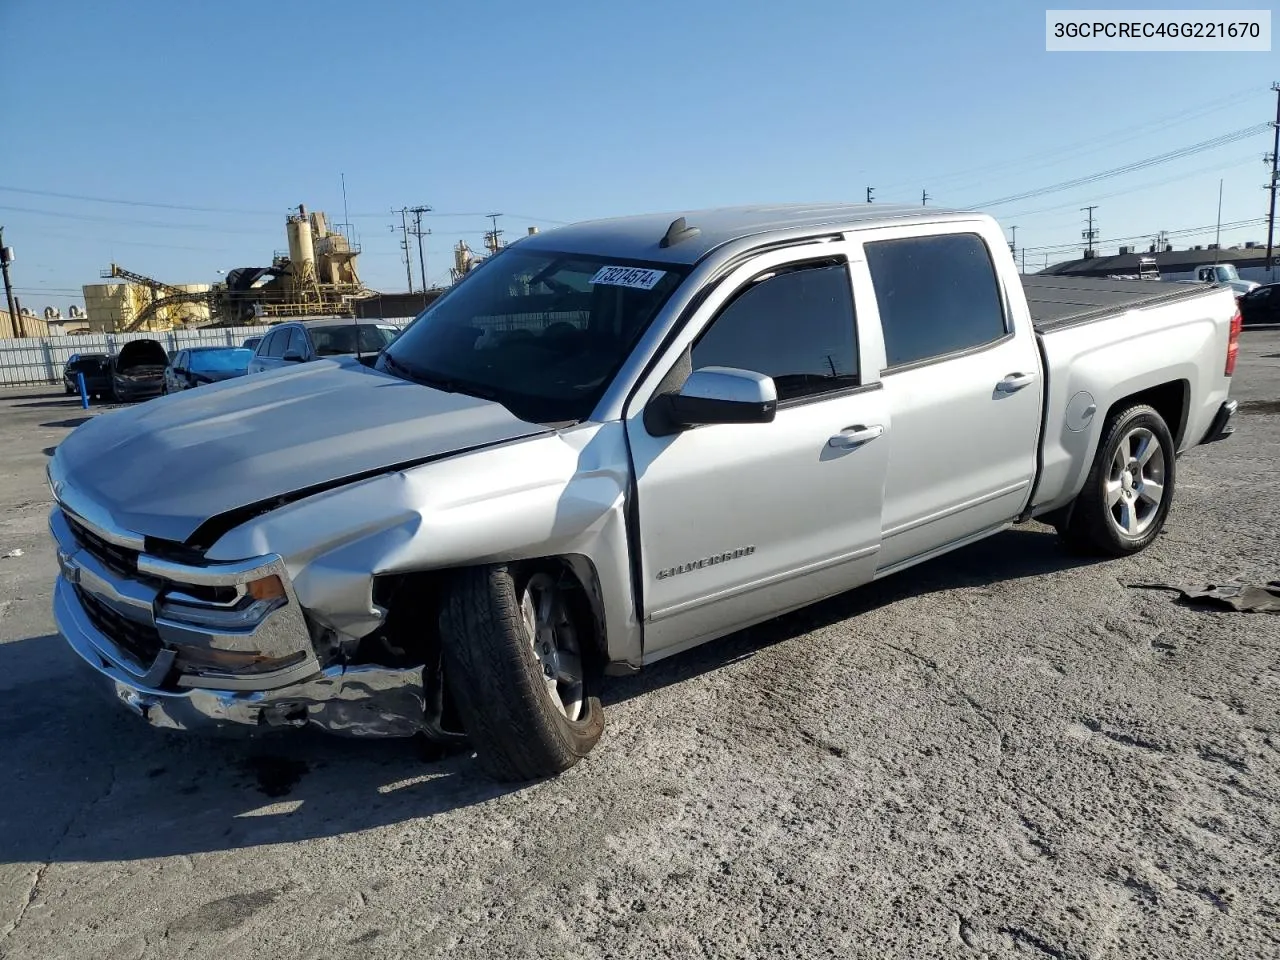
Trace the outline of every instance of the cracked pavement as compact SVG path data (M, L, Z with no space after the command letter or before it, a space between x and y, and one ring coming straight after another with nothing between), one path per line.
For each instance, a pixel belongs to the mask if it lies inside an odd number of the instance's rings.
M1044 526L1031 525L609 684L605 738L587 761L558 779L513 789L484 781L466 755L432 759L407 742L353 743L304 734L256 744L160 735L93 694L54 632L48 604L55 565L46 532L45 454L81 415L55 388L0 391L0 555L19 547L26 555L0 563L0 958L286 957L753 957L1238 958L1280 955L1280 616L1196 610L1167 593L1125 587L1134 582L1268 581L1280 575L1275 506L1280 494L1280 331L1246 331L1233 395L1244 402L1235 437L1184 457L1168 532L1140 557L1095 564L1067 557Z

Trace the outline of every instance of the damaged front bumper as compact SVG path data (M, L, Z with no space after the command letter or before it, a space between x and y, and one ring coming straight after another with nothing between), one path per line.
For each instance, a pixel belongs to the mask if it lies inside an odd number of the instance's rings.
M406 737L427 731L423 667L393 668L369 665L329 667L302 681L273 690L233 691L206 689L171 689L148 685L127 669L127 658L90 621L68 580L60 576L55 586L54 613L59 630L91 675L95 686L156 728L241 733L314 725L332 733L354 736Z
M408 737L420 733L444 735L427 704L439 700L437 683L427 686L424 666L338 665L321 668L282 560L269 556L237 564L187 565L148 556L139 537L76 517L59 504L49 518L61 572L54 587L53 610L57 627L101 690L157 728L248 733L308 725L348 736ZM261 602L246 594L246 586L271 585L275 594Z

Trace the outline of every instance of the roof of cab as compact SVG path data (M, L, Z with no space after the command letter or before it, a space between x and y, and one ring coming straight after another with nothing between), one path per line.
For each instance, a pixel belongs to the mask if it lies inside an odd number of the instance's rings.
M832 229L916 220L934 222L972 213L903 205L839 203L831 204L744 206L634 216L580 222L516 240L521 249L541 249L560 252L586 252L619 258L692 265L712 250L731 242L758 235L827 227ZM678 218L684 218L688 228L697 228L697 233L674 238L668 247L661 243Z

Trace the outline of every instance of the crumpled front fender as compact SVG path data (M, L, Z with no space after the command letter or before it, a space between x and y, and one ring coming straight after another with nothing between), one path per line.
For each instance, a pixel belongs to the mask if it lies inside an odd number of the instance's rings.
M596 596L610 660L639 665L642 637L634 608L625 520L630 465L621 423L581 425L555 433L509 442L351 484L280 507L230 530L207 552L210 560L274 552L284 557L299 601L314 621L349 637L361 637L378 628L387 614L373 602L374 577L550 556L572 557L578 571L584 557L598 582L588 585Z

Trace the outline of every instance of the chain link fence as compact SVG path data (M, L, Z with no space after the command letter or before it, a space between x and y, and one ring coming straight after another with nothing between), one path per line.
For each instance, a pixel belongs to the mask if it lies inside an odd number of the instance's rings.
M171 358L182 349L198 346L223 346L238 347L249 337L261 337L270 327L252 327L179 329L155 332L97 334L35 338L0 339L0 387L61 383L64 366L72 356L79 354L104 354L115 357L124 344L132 340L151 339L160 343Z

